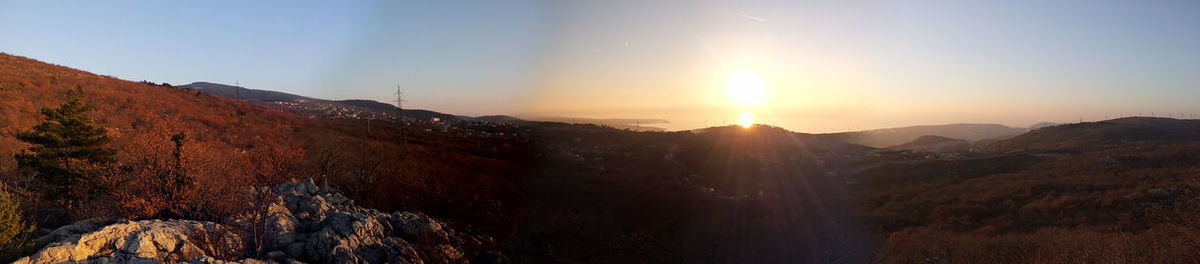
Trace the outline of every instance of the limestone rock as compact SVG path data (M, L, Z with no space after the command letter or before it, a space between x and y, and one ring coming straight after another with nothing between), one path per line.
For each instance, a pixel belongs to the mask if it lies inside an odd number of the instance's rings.
M85 221L62 227L39 239L53 243L34 254L16 261L20 264L64 263L184 263L207 264L256 263L467 263L473 260L490 263L503 262L503 256L497 252L476 252L488 247L492 240L485 236L454 231L447 224L423 214L414 212L387 213L355 206L351 200L335 190L319 186L309 180L296 183L285 183L270 189L276 196L264 210L266 217L241 217L229 220L233 226L223 226L215 223L186 220L148 220L107 225L99 221ZM260 259L222 260L212 256L248 256L253 254L243 251L245 228L252 224L263 228L265 255L259 255ZM247 219L263 219L263 222L253 223ZM237 249L231 252L215 252L223 249Z
M207 239L210 234L217 234L221 240L240 240L237 236L215 223L185 220L143 220L145 221L126 222L109 225L89 233L63 237L34 254L18 260L14 263L27 264L78 262L85 263L158 263L183 261L203 256L207 253L200 249L210 245L199 245L202 236ZM79 226L72 224L50 233L53 237L79 230Z

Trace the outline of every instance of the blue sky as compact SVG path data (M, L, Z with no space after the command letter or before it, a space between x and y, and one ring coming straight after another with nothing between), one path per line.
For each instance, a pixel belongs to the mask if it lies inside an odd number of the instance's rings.
M669 128L684 129L725 122L742 112L755 112L756 121L811 132L935 123L986 122L1023 126L1042 121L1070 121L1149 112L1200 115L1200 5L1199 1L628 1L598 1L0 1L0 51L132 80L147 80L177 84L203 80L333 99L366 98L387 101L398 84L406 92L409 106L462 114L512 114L606 118L659 118L671 120ZM770 96L765 104L750 108L732 105L722 95L726 77L733 71L758 71L769 84Z

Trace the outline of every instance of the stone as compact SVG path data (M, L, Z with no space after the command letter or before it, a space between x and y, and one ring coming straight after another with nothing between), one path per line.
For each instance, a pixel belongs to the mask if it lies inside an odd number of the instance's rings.
M278 196L263 209L267 214L265 218L239 217L230 220L233 226L226 227L215 223L187 220L150 220L121 222L107 225L100 221L80 222L62 227L39 239L52 243L32 255L16 260L20 264L77 262L84 263L153 263L172 262L201 264L302 263L464 263L478 259L486 263L502 262L504 257L497 252L472 255L466 248L488 248L492 238L477 234L461 233L450 228L447 224L421 213L413 212L384 213L377 210L353 206L354 202L332 188L318 186L311 179L302 182L281 184L268 189ZM244 241L236 230L254 224L248 219L263 219L266 252L262 259L221 260L205 250L229 245L241 245ZM219 254L225 256L238 254Z
M25 264L76 262L82 261L92 263L158 263L166 261L171 257L187 259L203 256L205 252L190 237L198 232L207 232L220 227L215 223L186 220L161 221L157 220L140 221L112 224L90 233L70 237L54 242L32 255L19 259L15 263ZM240 239L231 233L222 233L230 239ZM71 225L64 228L76 228Z

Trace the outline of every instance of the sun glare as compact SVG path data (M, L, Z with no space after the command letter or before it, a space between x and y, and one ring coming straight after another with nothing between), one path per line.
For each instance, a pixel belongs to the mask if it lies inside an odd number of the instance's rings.
M740 125L744 128L749 128L753 125L754 119L754 114L751 112L741 112L740 117Z
M726 84L726 94L733 102L739 106L759 106L763 104L766 98L766 82L757 72L751 71L735 71L730 74Z

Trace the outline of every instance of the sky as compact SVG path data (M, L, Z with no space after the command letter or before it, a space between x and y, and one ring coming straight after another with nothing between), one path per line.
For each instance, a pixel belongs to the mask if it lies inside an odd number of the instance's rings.
M237 1L0 1L0 51L121 78L180 84L208 81L331 99L364 98L390 102L398 86L404 93L407 107L470 115L508 114L529 117L638 118L670 120L667 129L686 129L735 123L749 112L755 121L803 132L827 132L943 123L997 123L1021 127L1040 122L1075 122L1135 115L1200 116L1200 1L984 1L962 0L896 1ZM737 99L748 90L761 97L750 104ZM753 76L752 88L735 76Z

